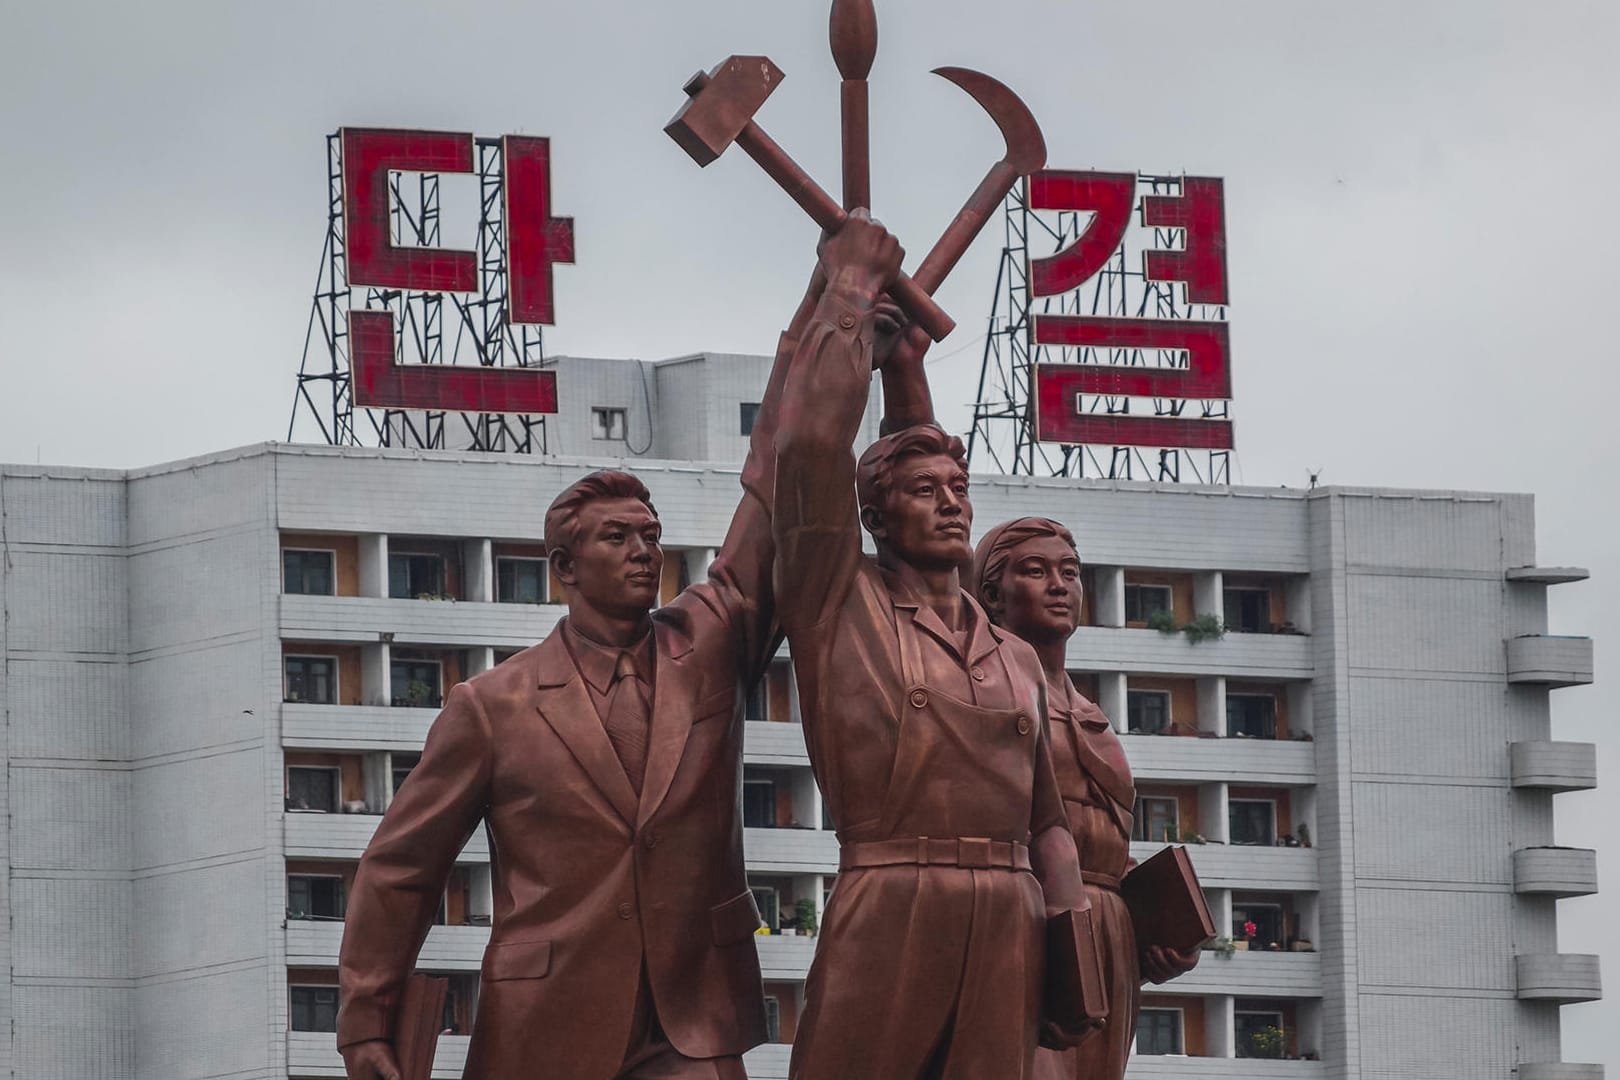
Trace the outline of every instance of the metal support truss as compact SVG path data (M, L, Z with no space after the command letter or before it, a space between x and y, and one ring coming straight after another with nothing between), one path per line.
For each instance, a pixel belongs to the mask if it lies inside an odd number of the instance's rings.
M1030 259L1048 256L1074 243L1090 224L1091 214L1068 211L1045 215L1029 210L1027 181L1012 190L1005 204L1004 239L968 445L972 467L1001 473L1224 484L1229 482L1229 452L1143 447L1045 444L1034 441L1033 365L1073 363L1186 368L1189 361L1185 351L1033 345L1031 315L1044 313L1166 319L1225 320L1225 308L1187 303L1182 283L1148 281L1140 267L1143 249L1173 249L1179 242L1179 230L1144 227L1141 218L1141 195L1179 195L1181 178L1143 175L1138 177L1137 224L1101 271L1075 291L1031 301L1028 284ZM1227 403L1152 399L1154 416L1181 416L1189 406L1206 418L1227 417ZM1125 398L1087 395L1080 404L1084 411L1126 416L1144 405Z
M288 431L289 442L312 422L321 440L330 445L368 445L531 454L547 452L545 417L363 409L358 425L351 393L348 348L348 313L357 298L347 281L344 236L341 138L335 133L327 137L328 197L327 228ZM509 324L503 154L500 139L481 139L476 142L479 213L476 249L479 273L479 292L463 295L366 288L362 309L391 311L395 322L399 364L477 363L483 366L539 366L544 364L541 327ZM414 173L414 184L397 172L390 177L393 243L431 248L440 244L440 175Z

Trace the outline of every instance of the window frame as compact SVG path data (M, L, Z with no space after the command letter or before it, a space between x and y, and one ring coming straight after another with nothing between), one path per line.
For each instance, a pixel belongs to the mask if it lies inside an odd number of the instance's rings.
M1148 620L1155 611L1164 610L1174 615L1174 588L1169 584L1125 582L1124 587L1124 615L1127 626L1136 625L1145 626ZM1140 601L1142 590L1157 590L1163 593L1165 600L1164 606L1142 609ZM1137 617L1133 618L1131 600L1133 590L1137 591Z
M1247 1009L1234 1009L1233 1034L1233 1049L1235 1057L1257 1060L1242 1052L1246 1047L1246 1041L1242 1036L1238 1018L1246 1016L1251 1017L1274 1017L1276 1022L1264 1026L1273 1026L1283 1034L1284 1054L1286 1056L1288 1029L1285 1025L1286 1017L1282 1011Z
M766 1028L766 1042L776 1044L781 1044L780 1021L780 1000L776 994L766 994L762 996L765 1004Z
M1131 1051L1132 1055L1147 1056L1186 1056L1186 1027L1185 1008L1178 1006L1143 1005L1138 1009L1138 1022L1136 1032L1133 1037ZM1143 1013L1174 1014L1176 1050L1168 1051L1141 1051L1139 1043L1142 1031L1141 1018Z
M1226 696L1227 717L1226 738L1245 738L1275 741L1278 737L1278 705L1277 696L1273 693L1249 692L1228 692ZM1234 699L1244 699L1263 700L1270 703L1269 734L1257 735L1236 732L1233 727L1231 704Z
M1253 921L1247 915L1255 909L1264 908L1276 912L1277 937L1275 942L1281 949L1286 949L1288 942L1286 919L1283 905L1277 902L1263 901L1253 902L1247 901L1241 902L1234 900L1232 904L1232 940L1239 940L1238 932L1241 926L1237 911L1241 910L1246 914L1242 922Z
M1130 689L1127 685L1126 700L1126 721L1127 733L1158 735L1170 733L1174 730L1174 718L1172 710L1173 698L1170 691L1159 689ZM1163 725L1154 731L1132 725L1131 704L1133 696L1138 697L1151 695L1163 700Z
M287 916L289 920L302 921L342 921L346 915L347 897L342 875L299 872L295 873L289 872L287 876ZM292 895L292 884L295 879L329 881L335 882L337 889L337 915L323 915L313 911L314 905L310 904L310 909L295 916Z
M625 442L628 438L628 406L600 406L592 405L591 409L592 437L593 441L612 441ZM618 434L614 434L611 421L615 416L619 421L620 429ZM602 423L603 419L609 422Z
M1227 631L1237 633L1271 633L1271 587L1260 585L1232 585L1223 587L1222 604L1222 620ZM1241 625L1242 620L1231 621L1226 618L1229 611L1228 601L1235 594L1260 594L1264 597L1261 614L1260 629L1246 629ZM1242 598L1238 597L1238 614L1242 615Z
M1257 797L1228 798L1228 843L1238 846L1275 846L1279 835L1278 816L1278 800L1274 798ZM1268 806L1270 810L1270 831L1271 837L1269 841L1241 841L1232 838L1232 806L1239 803Z
M739 403L739 433L741 437L751 437L757 422L762 403L745 401Z
M1175 843L1179 841L1181 826L1179 815L1180 800L1177 796L1157 795L1137 795L1138 808L1148 802L1168 803L1171 807L1171 825L1174 831L1174 836L1167 838L1154 838L1147 828L1148 814L1133 814L1133 841L1148 843ZM1139 825L1142 835L1139 839L1135 836Z
M288 989L289 1016L288 1014L289 1031L309 1033L335 1033L338 1004L338 985L329 984L289 983ZM294 994L298 991L308 991L316 993L329 993L331 997L331 1028L316 1027L306 1027L302 1028L295 1026L297 1007ZM320 1007L321 1002L311 1003L310 1008Z
M416 599L424 595L437 596L448 596L448 559L439 552L404 549L402 550L390 550L388 554L388 599ZM407 572L407 593L402 595L396 594L393 589L393 568L395 559L433 559L437 564L437 589L409 590L411 575Z
M395 658L390 657L389 666L389 699L392 707L429 708L442 709L445 695L444 659ZM408 705L408 689L411 679L406 680L407 695L397 698L393 693L393 673L395 665L411 665L409 664L433 665L437 672L434 686L436 702L428 705Z
M341 668L340 657L328 654L302 653L283 653L283 703L326 705L334 705L341 703ZM312 660L328 662L331 666L330 682L331 690L331 701L315 701L304 698L293 699L290 695L290 682L287 669L287 662L293 660L304 662Z
M763 922L773 934L780 930L781 910L780 891L776 886L756 884L750 882L748 886L750 891L754 896L754 901ZM772 901L771 906L774 910L774 920L760 901L760 894L770 894Z
M285 802L291 803L293 796L292 774L294 770L309 772L324 772L331 776L332 809L328 810L321 809L286 807L287 813L322 813L329 814L341 812L343 804L342 793L342 771L340 766L287 764L285 768L284 782L285 786Z
M777 779L770 777L749 777L745 775L742 780L743 788L743 804L744 828L776 828L781 827L775 823L778 816L776 812L779 796ZM749 785L761 786L768 785L771 792L771 825L750 825L747 820L747 810L748 806L747 789Z
M282 547L282 595L298 595L337 596L336 560L337 548ZM325 554L328 558L328 578L331 588L329 592L320 593L301 590L295 591L288 589L286 559L287 554L309 555L314 554Z
M498 555L495 559L495 600L499 603L522 604L552 604L550 584L549 558L542 556L522 556ZM533 601L501 597L501 564L519 564L521 563L538 564L541 599Z

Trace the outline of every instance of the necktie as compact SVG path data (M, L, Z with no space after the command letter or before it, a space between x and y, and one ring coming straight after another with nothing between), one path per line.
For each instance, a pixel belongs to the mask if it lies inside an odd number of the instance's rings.
M606 732L638 796L641 792L646 766L650 707L630 654L621 652L615 671L613 692L605 723Z

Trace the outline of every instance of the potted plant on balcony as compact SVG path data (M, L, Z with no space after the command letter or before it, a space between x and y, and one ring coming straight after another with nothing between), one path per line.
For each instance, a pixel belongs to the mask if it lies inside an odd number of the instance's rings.
M1184 844L1205 844L1206 840L1200 833L1189 827L1182 827L1179 836L1179 841Z
M1231 938L1223 936L1214 939L1203 946L1203 950L1213 952L1222 959L1230 959L1236 950L1236 946Z
M1222 638L1226 631L1225 626L1218 617L1210 614L1201 614L1181 628L1188 638L1190 643L1195 645L1205 640L1212 640Z
M1253 1033L1249 1040L1250 1057L1269 1059L1282 1059L1285 1055L1286 1040L1283 1031L1274 1025L1269 1025Z
M1247 921L1243 924L1241 936L1233 942L1234 948L1240 951L1248 951L1252 940L1256 934L1259 927L1252 921Z
M801 898L796 903L795 908L799 929L806 936L815 936L818 929L818 920L814 902L807 898Z
M1175 633L1178 629L1173 615L1170 611L1159 609L1150 613L1146 621L1146 627L1164 633Z

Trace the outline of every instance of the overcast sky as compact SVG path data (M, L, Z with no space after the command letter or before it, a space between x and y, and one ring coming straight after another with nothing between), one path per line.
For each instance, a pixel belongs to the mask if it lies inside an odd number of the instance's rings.
M1042 120L1053 166L1225 176L1238 453L1234 481L1300 485L1319 467L1326 483L1529 491L1537 495L1541 563L1590 566L1594 580L1553 590L1552 630L1597 636L1598 686L1555 693L1555 737L1598 742L1605 791L1558 797L1559 842L1598 848L1608 895L1560 903L1564 951L1603 951L1611 988L1620 987L1620 931L1599 925L1615 906L1620 757L1610 685L1620 638L1606 623L1620 607L1613 311L1620 278L1620 219L1606 201L1619 174L1616 5L1599 3L1180 1L1127 5L1029 0L879 0L881 43L873 81L874 208L919 258L999 151L994 128L959 91L926 73L942 63L982 68L1014 86ZM0 460L132 467L284 436L325 223L324 135L345 123L552 137L554 213L574 217L578 264L556 269L558 325L547 330L548 353L656 358L700 350L769 352L809 269L816 231L740 154L700 171L661 133L688 75L732 53L768 53L789 76L760 119L815 176L837 191L837 77L826 48L826 0L542 3L27 4L12 0L0 40L0 252ZM973 389L999 250L986 235L940 294L961 325L931 370L943 417L960 430ZM1564 1009L1566 1060L1620 1064L1613 1002ZM445 241L470 248L474 221L450 219Z

